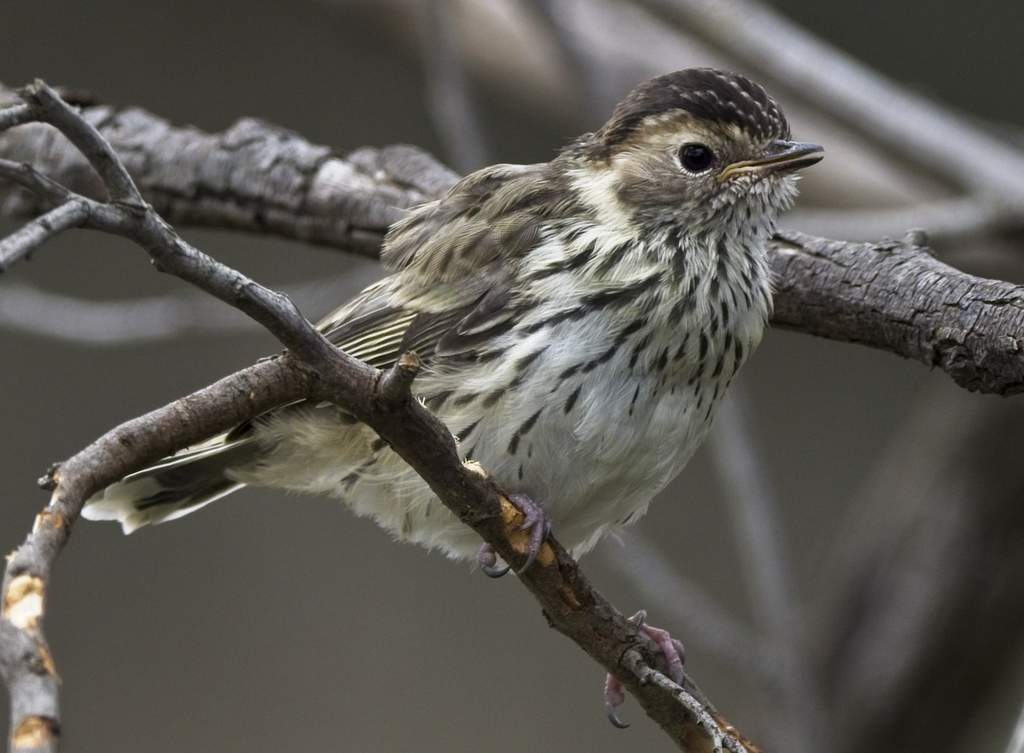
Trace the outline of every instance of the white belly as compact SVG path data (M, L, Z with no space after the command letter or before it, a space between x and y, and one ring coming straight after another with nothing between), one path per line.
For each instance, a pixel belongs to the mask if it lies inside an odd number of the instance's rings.
M603 534L642 516L652 498L680 472L706 435L713 409L733 369L721 374L717 391L706 378L692 383L686 379L693 365L686 359L660 370L654 367L661 344L651 344L640 358L632 359L632 348L624 347L621 353L588 371L560 380L568 367L594 358L607 347L605 339L571 332L547 348L517 385L488 404L488 389L514 381L513 357L487 372L426 373L417 385L424 395L458 389L462 395L479 395L470 401L449 399L435 410L457 436L474 427L459 445L462 453L481 463L505 490L527 494L546 509L558 540L578 554L590 549ZM481 545L478 537L447 510L417 475L394 452L380 446L375 434L361 425L341 425L333 408L286 413L262 428L263 438L278 447L256 467L235 474L241 482L340 497L359 515L370 516L398 538L442 550L457 558L471 557ZM517 344L520 353L536 351L538 341ZM576 343L599 342L600 348L584 352Z

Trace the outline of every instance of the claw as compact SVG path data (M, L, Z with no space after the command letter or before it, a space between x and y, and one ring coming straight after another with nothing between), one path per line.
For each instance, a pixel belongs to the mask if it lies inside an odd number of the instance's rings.
M621 682L613 674L608 674L605 681L604 696L606 715L610 723L615 727L619 729L625 729L630 727L629 723L623 721L617 716L616 709L625 701L625 693Z
M646 611L641 610L628 619L636 625L639 630L651 638L658 646L666 661L669 677L678 684L682 684L685 678L684 669L685 651L682 643L671 636L668 631L646 624ZM628 728L629 724L622 721L616 714L616 708L624 702L625 696L623 685L615 676L609 673L606 677L604 692L605 707L608 720L615 727L621 729Z
M519 526L520 530L529 531L530 535L526 559L522 567L516 571L517 576L522 574L534 564L542 548L544 539L548 536L551 530L550 524L543 509L524 494L511 494L508 499L524 514L524 522Z
M622 721L616 714L614 707L606 706L607 718L612 725L618 729L628 729L631 725L627 722Z
M487 577L494 579L498 579L503 577L511 571L511 567L507 565L496 567L497 568L481 567L482 570Z
M515 571L517 575L522 574L534 564L543 546L544 539L551 533L551 526L543 509L524 494L512 494L507 498L522 514L524 519L518 530L530 532L525 561L521 568ZM499 578L507 574L512 568L508 565L497 566L498 558L492 546L486 543L480 547L477 557L477 562L484 574L492 578Z
M500 578L507 574L512 568L507 565L498 566L496 553L490 544L484 543L478 552L477 559L478 564L482 572L489 577L495 579Z

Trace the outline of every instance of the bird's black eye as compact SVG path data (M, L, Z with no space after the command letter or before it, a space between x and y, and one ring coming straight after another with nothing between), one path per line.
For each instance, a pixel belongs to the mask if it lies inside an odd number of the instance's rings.
M679 157L680 163L685 170L692 173L699 173L708 169L714 161L715 157L714 153L710 148L703 144L697 143L689 143L682 146L679 151Z

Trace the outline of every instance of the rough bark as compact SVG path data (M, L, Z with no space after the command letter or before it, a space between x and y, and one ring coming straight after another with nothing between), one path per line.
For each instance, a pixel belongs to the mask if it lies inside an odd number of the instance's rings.
M417 147L400 145L360 149L343 156L324 146L314 145L294 133L252 118L243 118L222 133L210 134L192 127L177 127L141 109L91 106L83 109L82 117L97 128L111 144L149 202L171 225L200 226L262 232L376 257L384 230L402 215L402 210L440 194L459 177ZM103 198L104 189L84 157L56 130L43 124L32 124L0 134L0 158L28 163L70 189L94 199ZM43 206L36 195L0 183L0 216L21 217L38 214Z
M832 339L860 343L901 355L947 372L961 386L972 391L1009 395L1024 391L1024 287L965 274L934 258L928 250L923 232L911 232L901 241L854 243L832 241L794 233L780 234L773 247L772 262L777 281L773 324Z
M410 206L441 194L458 176L416 147L361 148L345 156L312 144L292 132L247 118L220 134L208 134L193 128L180 128L140 109L90 106L82 114L109 140L149 202L171 223L265 232L375 257L387 227ZM1019 392L1024 384L1024 288L965 274L931 258L918 234L899 242L849 243L787 233L770 248L777 279L775 323L812 334L875 347L943 369L963 388L1004 395ZM96 198L103 192L83 156L50 127L32 124L0 134L0 158L27 162L68 187ZM46 208L37 198L0 180L0 216L29 216Z

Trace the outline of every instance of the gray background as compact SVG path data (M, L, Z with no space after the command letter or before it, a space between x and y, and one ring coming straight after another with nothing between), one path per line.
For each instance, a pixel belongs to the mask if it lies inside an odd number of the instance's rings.
M623 712L635 725L627 732L613 731L602 718L600 670L562 637L547 629L537 607L512 577L497 583L414 547L402 546L331 501L247 490L184 520L124 538L114 526L80 525L57 568L46 627L64 682L64 725L67 751L247 751L317 749L364 751L669 750L669 744L632 702ZM241 115L260 116L340 149L402 141L440 150L426 114L418 56L372 6L277 1L22 3L0 2L0 81L16 85L36 77L93 91L104 101L144 106L176 122L219 131ZM846 505L916 395L928 389L937 409L965 397L945 377L886 354L773 331L741 377L755 408L754 429L779 497L803 599L811 601L824 590L814 576L842 522ZM33 482L49 462L65 457L112 425L187 392L277 349L270 337L255 331L230 338L202 337L120 349L76 347L0 331L0 548L18 545L45 497ZM1019 95L1021 11L1014 0L969 3L785 0L782 9L871 64L971 113L1024 125L1024 100ZM718 488L703 451L640 525L674 561L743 616L748 608ZM51 244L11 276L86 297L124 298L174 290L177 285L153 273L141 251L111 238L80 233ZM298 303L314 317L374 278L375 265L329 251L247 236L188 230L194 243L270 286L347 276ZM484 97L499 161L544 160L573 133L507 100ZM733 721L756 735L765 701L737 671L690 649L689 666ZM634 589L594 555L584 563L598 585L623 610L647 606L658 624L658 604L642 604ZM1020 695L1018 685L992 711L992 746L1002 737ZM614 556L629 557L629 550L606 541Z

